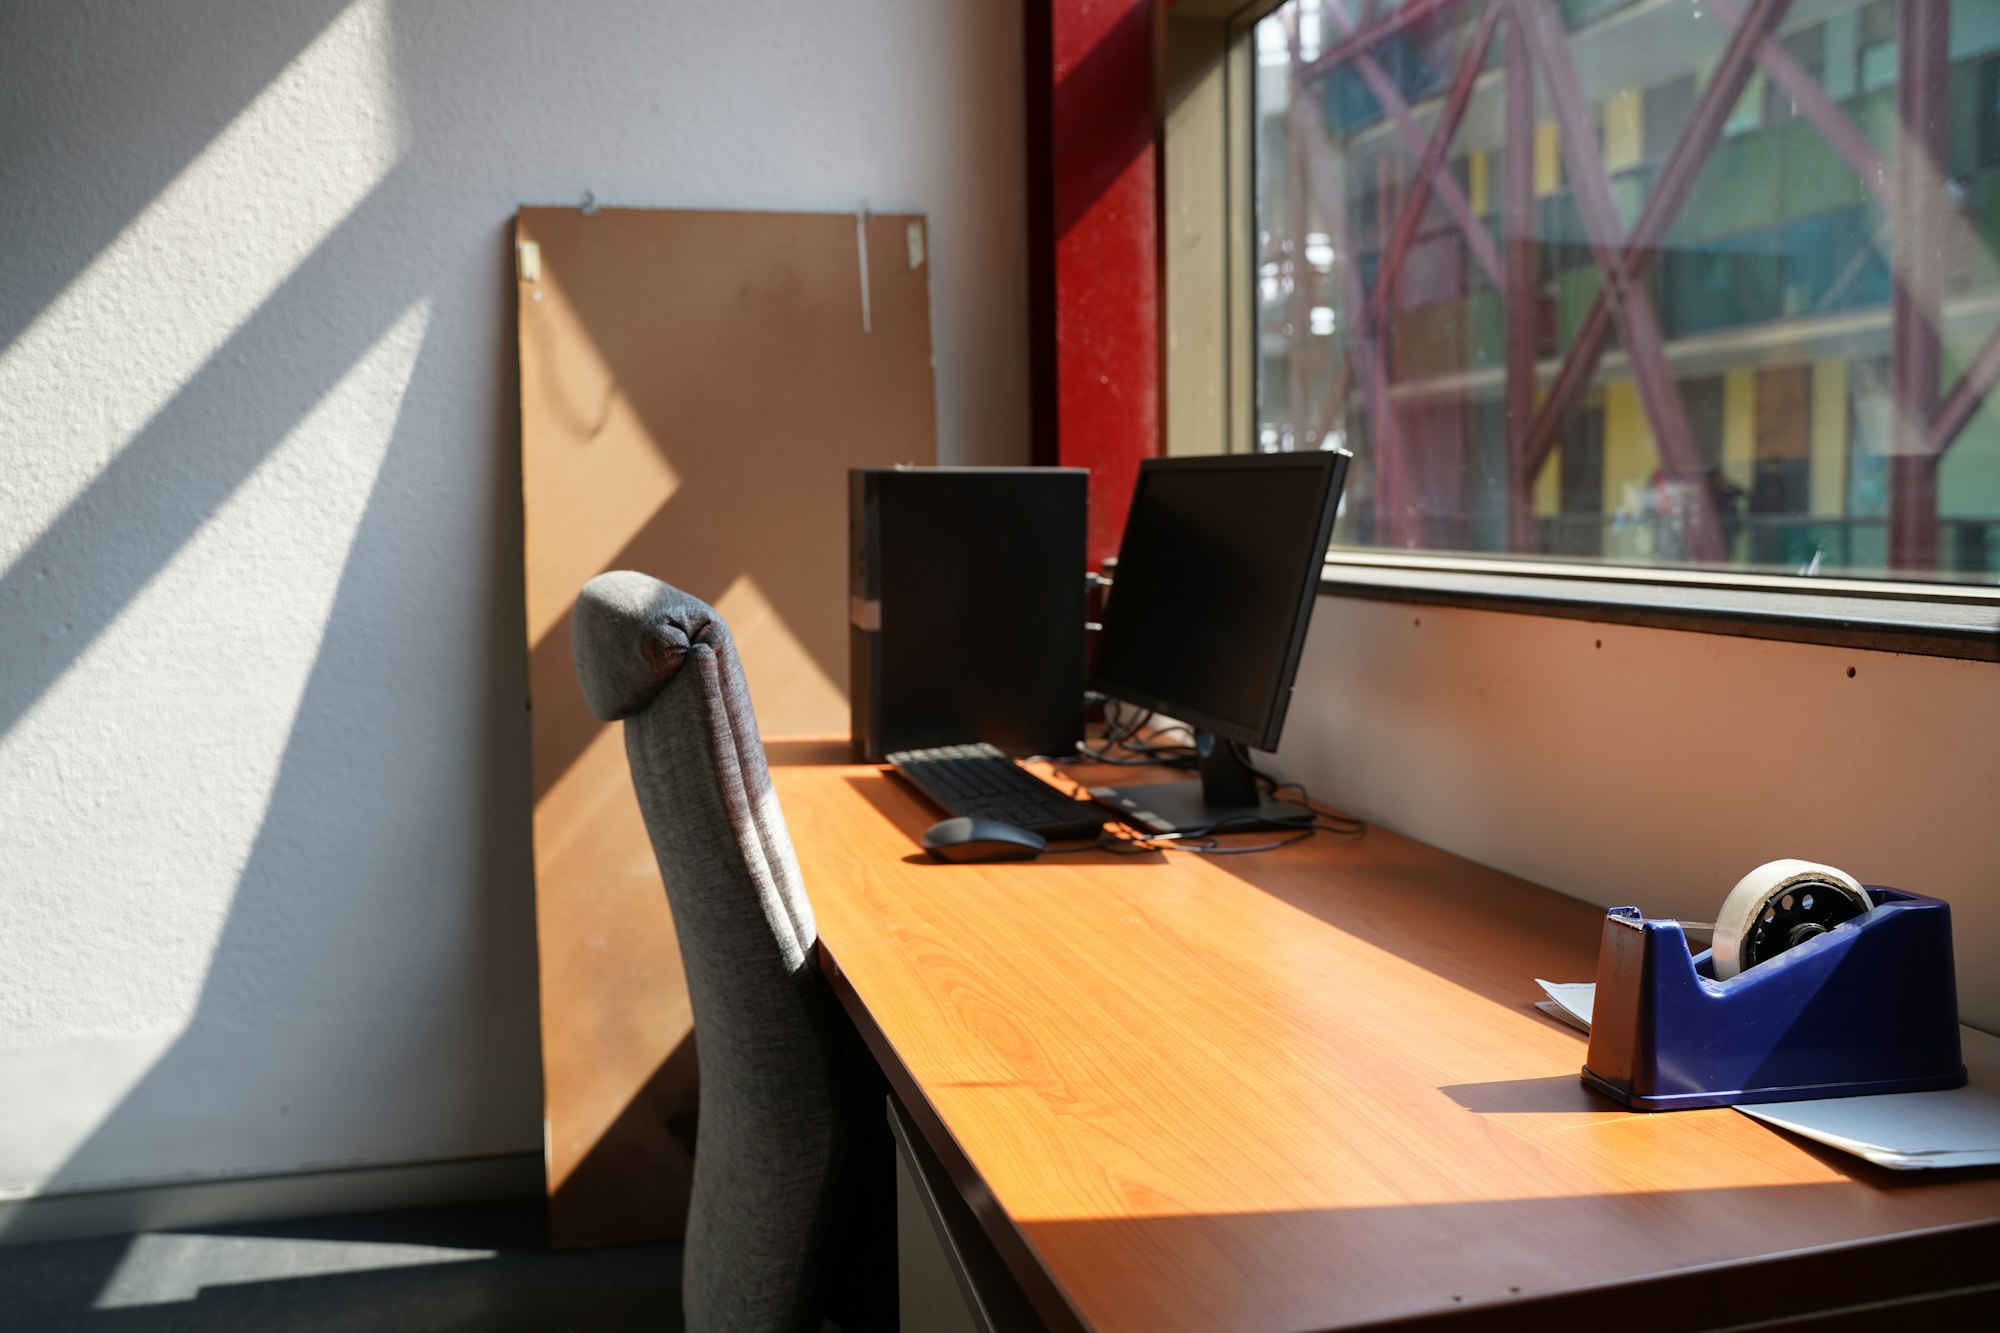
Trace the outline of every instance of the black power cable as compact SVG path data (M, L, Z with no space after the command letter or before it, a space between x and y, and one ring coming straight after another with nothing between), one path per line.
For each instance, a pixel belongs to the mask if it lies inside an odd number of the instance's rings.
M1251 814L1221 820L1209 826L1170 835L1151 834L1129 839L1104 836L1076 846L1045 849L1043 855L1101 851L1128 856L1164 851L1209 855L1234 855L1264 852L1292 845L1320 832L1356 839L1366 834L1367 822L1314 809L1309 820L1273 821ZM1198 752L1190 745L1162 745L1151 739L1134 740L1156 715L1143 709L1127 720L1119 719L1114 701L1106 700L1107 734L1097 750L1079 742L1077 759L1122 766L1154 765L1164 762L1187 768L1199 764ZM1299 782L1281 782L1249 763L1247 748L1231 741L1238 757L1273 796L1287 789L1297 791L1299 804L1312 808L1308 790ZM1287 836L1252 845L1223 845L1214 835L1231 832L1232 823L1245 826L1234 831L1268 828L1296 829ZM1169 731L1187 729L1177 722Z

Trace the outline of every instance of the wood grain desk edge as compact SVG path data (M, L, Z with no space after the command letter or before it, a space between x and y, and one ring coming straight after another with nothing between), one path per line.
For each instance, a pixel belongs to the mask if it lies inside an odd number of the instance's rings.
M1617 1327L1624 1333L1716 1333L1781 1326L1789 1330L1874 1328L1875 1323L1851 1324L1846 1320L1863 1311L1901 1319L1923 1318L1922 1305L1976 1298L1971 1308L2000 1315L2000 1218L1738 1259L1572 1289L1466 1311L1463 1319L1444 1311L1453 1331L1520 1330L1526 1321L1543 1328ZM1439 1317L1427 1315L1397 1322L1404 1325L1434 1324ZM1924 1326L1956 1329L1957 1323Z
M1027 1240L995 1198L923 1092L822 939L815 944L824 975L914 1123L1042 1320L1055 1333L1090 1333L1087 1326Z
M1859 1309L1889 1310L1901 1304L1912 1317L1918 1304L1951 1299L1973 1311L2000 1313L2000 1218L1688 1268L1455 1310L1440 1310L1361 1326L1376 1329L1449 1326L1456 1333L1518 1331L1527 1319L1546 1328L1616 1326L1628 1333L1664 1333L1758 1327L1776 1321L1801 1330ZM1088 1326L964 1153L823 941L815 944L823 972L908 1113L1041 1318L1055 1333L1090 1333ZM1814 1298L1801 1308L1799 1293Z

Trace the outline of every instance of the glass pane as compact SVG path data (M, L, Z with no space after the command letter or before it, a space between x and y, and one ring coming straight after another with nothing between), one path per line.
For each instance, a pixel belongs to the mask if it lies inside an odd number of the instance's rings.
M1990 0L1838 0L1787 7L1769 33L1738 33L1753 0L1525 0L1517 9L1476 0L1290 0L1256 31L1257 441L1266 451L1342 446L1356 454L1337 540L1346 545L1819 574L2000 582L2000 396L1984 401L2000 372L2000 5ZM1903 99L1898 81L1914 66L1926 91Z

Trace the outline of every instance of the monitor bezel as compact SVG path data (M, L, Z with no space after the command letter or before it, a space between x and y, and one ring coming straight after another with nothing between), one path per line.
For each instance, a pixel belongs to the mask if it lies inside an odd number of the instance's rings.
M1296 453L1188 455L1142 459L1133 492L1133 510L1146 477L1155 472L1261 470L1319 471L1321 488L1314 546L1321 558L1308 560L1295 604L1279 676L1261 726L1232 721L1106 678L1099 671L1095 652L1087 680L1087 689L1166 715L1219 738L1274 752L1282 733L1319 586L1351 455L1345 450L1330 449ZM1114 625L1119 598L1115 569L1101 620L1104 634ZM1131 533L1132 509L1128 509L1126 528L1120 543L1120 564Z

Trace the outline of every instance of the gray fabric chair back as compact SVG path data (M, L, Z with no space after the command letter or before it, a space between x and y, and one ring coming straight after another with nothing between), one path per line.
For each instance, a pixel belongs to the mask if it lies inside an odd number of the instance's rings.
M695 1021L701 1080L691 1211L684 1251L684 1300L689 1333L814 1329L819 1325L849 1137L850 1105L834 1000L814 958L815 925L769 774L740 665L722 618L702 601L644 574L616 571L589 581L575 606L572 647L588 707L602 720L623 719L631 772L676 924Z

